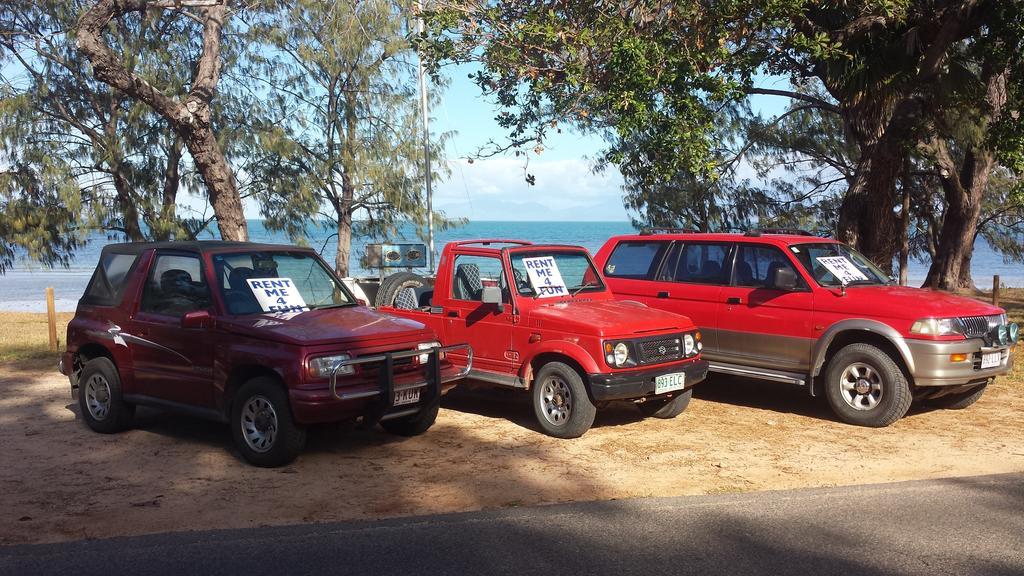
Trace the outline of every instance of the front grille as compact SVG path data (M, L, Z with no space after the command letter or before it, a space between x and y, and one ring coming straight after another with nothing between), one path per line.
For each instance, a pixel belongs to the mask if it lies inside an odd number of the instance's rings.
M684 351L681 337L673 337L671 338L659 339L642 341L637 344L638 352L638 364L652 364L665 362L679 359L683 357Z
M1001 322L1001 317L997 315L993 316L977 316L961 317L960 319L964 332L964 336L968 338L974 338L983 337L988 334L990 330Z

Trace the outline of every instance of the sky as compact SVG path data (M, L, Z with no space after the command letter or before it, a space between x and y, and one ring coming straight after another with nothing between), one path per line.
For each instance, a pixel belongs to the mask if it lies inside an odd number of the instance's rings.
M480 90L468 77L473 68L467 65L444 67L443 72L451 82L443 91L442 101L431 110L431 133L451 132L446 154L451 175L434 183L434 208L443 212L449 217L461 217L477 221L629 221L629 215L623 205L622 176L613 166L598 174L593 171L594 160L606 146L600 137L567 131L550 135L540 155L531 151L520 157L511 155L487 158L469 158L490 139L501 143L507 134L495 121L497 106L482 97ZM766 116L776 115L784 109L786 102L782 97L762 96L751 101L754 110ZM758 83L763 86L785 88L786 80L782 78L761 78ZM260 218L257 206L249 201L245 207L247 218ZM526 184L525 173L535 175L535 185Z

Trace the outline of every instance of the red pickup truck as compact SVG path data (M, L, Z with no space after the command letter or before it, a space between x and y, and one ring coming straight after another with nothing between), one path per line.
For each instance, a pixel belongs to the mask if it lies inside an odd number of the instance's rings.
M995 377L1011 370L1019 330L999 307L942 292L898 286L863 256L842 243L799 231L769 230L744 234L650 233L610 238L594 258L608 279L609 288L622 300L637 300L664 311L690 315L702 331L711 371L806 386L812 395L824 394L836 414L845 422L868 426L886 426L904 416L914 398L949 408L963 408L976 401Z
M384 311L422 322L439 334L442 343L467 342L473 347L473 366L468 378L488 383L531 390L533 407L540 427L549 435L564 438L579 437L591 427L598 407L612 400L633 400L646 415L671 419L686 408L695 385L706 377L707 363L700 358L701 335L688 317L656 311L640 303L615 301L585 248L570 246L538 245L516 240L475 240L449 243L442 252L435 285L431 287L423 277L401 272L386 279L382 289L396 295ZM457 352L446 355L455 365L465 365L466 358Z
M359 419L366 425L377 423L394 434L412 435L424 432L436 421L442 386L465 374L443 359L446 350L457 350L472 359L467 346L442 348L433 331L418 322L386 315L360 304L313 250L299 247L234 242L205 241L105 245L99 262L67 331L67 348L59 364L80 404L82 418L95 432L114 433L130 425L137 404L164 408L229 423L239 451L249 462L263 467L290 463L303 447L307 425Z

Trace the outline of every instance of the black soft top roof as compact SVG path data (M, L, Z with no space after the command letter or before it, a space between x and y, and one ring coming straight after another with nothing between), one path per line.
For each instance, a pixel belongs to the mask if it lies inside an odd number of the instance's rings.
M103 253L138 254L151 249L158 249L200 253L208 253L224 251L252 250L279 251L305 251L312 252L311 248L305 248L293 245L227 241L217 240L204 240L200 241L146 242L110 244L103 247Z

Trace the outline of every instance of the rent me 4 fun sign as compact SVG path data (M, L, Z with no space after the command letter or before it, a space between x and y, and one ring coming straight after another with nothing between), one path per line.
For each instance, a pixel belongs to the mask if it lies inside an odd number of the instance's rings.
M290 278L253 278L246 281L264 312L291 312L308 310L305 301Z
M547 297L564 296L568 294L565 284L553 257L552 256L523 258L522 261L527 271L529 279L538 297L543 298Z

